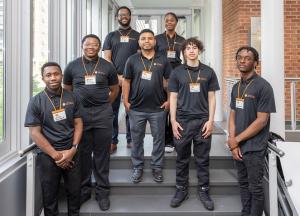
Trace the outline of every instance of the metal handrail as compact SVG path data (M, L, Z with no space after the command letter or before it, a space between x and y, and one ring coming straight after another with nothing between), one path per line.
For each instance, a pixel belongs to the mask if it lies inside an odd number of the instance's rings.
M22 157L24 156L36 148L37 148L37 146L34 142L33 144L31 144L18 152L19 156Z
M272 150L277 156L282 157L285 155L284 151L283 151L277 147L272 143L268 142L268 146L269 150Z

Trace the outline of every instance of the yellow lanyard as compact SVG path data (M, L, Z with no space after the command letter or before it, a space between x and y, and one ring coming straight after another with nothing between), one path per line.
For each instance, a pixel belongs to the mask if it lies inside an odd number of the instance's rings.
M245 94L247 89L253 81L253 78L247 85L244 90L241 97L240 96L240 89L241 81L239 81L238 90L238 98L244 99L243 98Z
M175 34L173 46L172 51L175 51L176 35L177 37L176 31ZM170 46L167 33L166 31L166 36L165 34L167 41L169 50L170 50Z
M196 81L194 82L193 81L189 70L187 67L187 71L191 82L192 83L197 83L198 80L200 80L200 74L201 70L199 69Z
M85 73L87 76L94 75L99 62L99 58L100 60L99 56L96 64L91 74L89 74L86 68L83 57L82 55L82 62L85 72Z
M44 92L48 98L53 107L55 111L57 110L55 106L54 105L54 104L51 100L49 96L45 90L44 91ZM63 87L62 90L60 98L60 100L59 111L62 107L62 103L63 91Z
M147 68L141 55L141 60L143 64L145 72L146 71L151 71L152 66L154 61L154 56L156 55L154 55L151 62L149 69L147 69Z
M130 32L131 34L132 29L130 29L130 31L125 35L122 34L120 30L117 31L119 32L121 36L129 36Z

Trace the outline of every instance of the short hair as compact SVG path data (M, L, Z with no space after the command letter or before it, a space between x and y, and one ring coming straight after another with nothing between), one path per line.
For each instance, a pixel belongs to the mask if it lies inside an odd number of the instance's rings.
M240 52L243 50L247 50L249 53L249 51L252 52L252 53L254 57L254 62L255 60L258 64L259 62L259 55L256 49L250 46L243 46L239 48L236 53L235 57L236 61L239 53Z
M202 50L203 52L204 48L202 41L199 40L194 37L190 37L192 38L189 38L183 42L182 48L181 50L183 55L184 53L184 51L188 45L196 45L201 52Z
M61 68L59 64L55 62L47 62L43 64L41 68L41 74L43 77L44 69L47 67L54 66L58 67L61 73L62 73L62 72Z
M126 6L122 6L118 8L115 15L117 17L120 10L123 9L127 9L129 13L130 17L131 15L131 10Z
M99 37L97 35L93 34L89 34L87 35L82 38L81 45L83 45L83 44L87 38L93 38L97 39L100 46L101 46L101 41Z
M140 40L140 36L144 33L150 33L154 36L155 36L154 32L150 29L143 29L140 33L139 38Z
M165 14L164 18L165 18L169 15L173 16L175 18L176 22L178 22L178 18L176 14L172 12L169 12Z

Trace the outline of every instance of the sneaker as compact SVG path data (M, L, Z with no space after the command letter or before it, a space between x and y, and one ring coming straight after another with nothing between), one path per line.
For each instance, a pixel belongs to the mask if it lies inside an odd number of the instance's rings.
M176 192L174 196L171 201L170 206L174 208L177 207L179 207L182 203L183 201L188 199L188 189L181 186L176 186Z
M110 154L114 154L112 153L116 152L117 148L117 144L111 144L110 153Z
M174 151L175 147L173 146L168 145L166 146L165 147L165 152L168 153L172 153Z
M156 182L160 183L163 182L164 178L163 180L163 174L161 169L152 169L153 180Z
M103 197L100 199L98 200L97 198L98 204L99 206L102 211L105 211L109 209L110 207L110 201L108 196L104 197Z
M209 193L209 189L204 187L202 187L202 188L198 190L198 195L200 200L206 209L211 211L214 210L214 203L210 197Z
M132 179L133 183L138 183L142 181L143 169L135 169L133 170Z

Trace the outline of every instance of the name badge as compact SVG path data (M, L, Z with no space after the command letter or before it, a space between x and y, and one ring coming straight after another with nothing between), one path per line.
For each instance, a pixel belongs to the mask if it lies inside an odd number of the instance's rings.
M144 70L142 73L142 74L141 78L145 80L151 80L152 74L152 73L153 72Z
M244 109L244 99L240 98L236 98L236 108L240 109Z
M120 42L123 43L128 43L129 41L129 36L120 36Z
M66 119L66 116L65 109L61 109L53 111L52 112L54 122L56 122Z
M168 59L169 58L175 59L176 57L176 51L174 51L168 50L167 55Z
M86 74L85 79L85 85L92 85L96 84L96 76L95 75L91 75L87 76Z
M189 84L190 86L190 91L191 93L196 92L200 92L200 83L191 83Z

